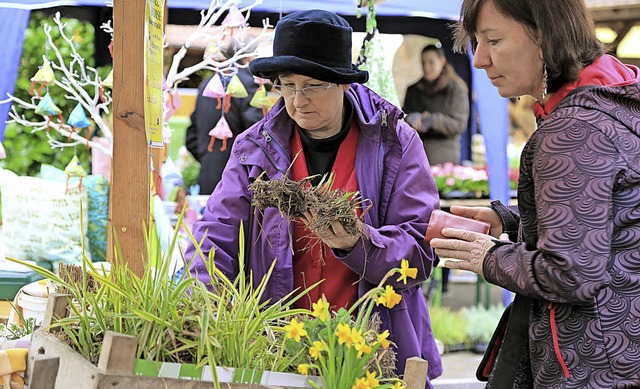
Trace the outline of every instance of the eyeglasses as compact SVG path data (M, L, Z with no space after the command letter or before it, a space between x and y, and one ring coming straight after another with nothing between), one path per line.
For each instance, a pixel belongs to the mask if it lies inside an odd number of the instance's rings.
M297 92L301 92L303 96L309 99L312 99L319 96L323 94L331 88L338 85L336 84L328 84L316 86L311 86L298 89L288 86L278 84L274 84L273 87L276 92L286 98L294 98Z

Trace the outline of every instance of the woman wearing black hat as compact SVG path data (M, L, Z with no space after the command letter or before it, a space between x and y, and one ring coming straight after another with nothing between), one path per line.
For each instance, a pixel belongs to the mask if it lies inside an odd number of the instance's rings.
M244 225L245 260L257 285L276 257L277 261L264 297L275 302L296 288L302 288L323 279L323 283L311 291L309 297L298 300L299 306L308 308L324 294L334 309L350 306L404 259L418 271L417 277L404 284L393 279L388 281L402 296L401 302L392 309L377 306L383 329L388 329L397 348L397 370L402 373L407 358L417 356L429 360L429 379L441 375L442 367L432 334L427 307L419 287L431 272L433 253L423 241L431 211L438 207L439 199L422 144L416 132L402 120L403 112L361 84L367 81L368 73L352 66L352 30L344 19L328 11L310 10L288 14L276 26L272 58L256 58L249 64L253 75L271 79L282 97L264 118L237 138L221 180L209 200L203 218L194 224L193 232L205 255L214 249L216 266L232 279L238 274L239 228ZM248 187L260 174L274 180L288 173L293 180L329 172L336 174L334 186L349 191L357 191L373 205L362 217L366 238L349 234L337 220L325 231L319 231L316 238L300 220L290 223L274 207L258 212L251 206L252 194ZM206 283L210 281L202 260L195 257L190 267L190 273ZM190 261L196 250L190 246L185 255ZM311 240L320 238L321 244L309 244Z

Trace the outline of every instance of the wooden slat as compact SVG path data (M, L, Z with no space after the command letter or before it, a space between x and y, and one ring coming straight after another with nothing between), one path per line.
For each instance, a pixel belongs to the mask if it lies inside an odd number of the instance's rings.
M417 357L407 358L403 379L407 385L407 389L424 389L427 381L428 365L427 361Z
M109 374L113 374L132 375L134 370L137 347L137 342L135 337L118 333L111 331L106 331L98 363L98 368Z
M34 358L33 365L33 370L37 372L29 384L29 389L54 389L56 384L56 379L58 374L59 364L59 357L54 357L38 356Z
M113 156L111 178L109 217L110 222L107 259L112 263L114 259L114 230L122 252L122 258L136 274L143 274L144 230L143 225L148 224L150 215L150 195L149 184L150 160L145 131L144 116L144 17L146 0L114 0L113 9L114 40L113 107Z

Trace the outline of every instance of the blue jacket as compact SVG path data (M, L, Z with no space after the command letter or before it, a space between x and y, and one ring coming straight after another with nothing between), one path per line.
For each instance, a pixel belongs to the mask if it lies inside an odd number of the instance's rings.
M364 216L365 228L370 238L362 240L348 253L335 251L336 256L361 277L359 284L359 296L376 285L390 269L398 268L402 259L407 259L411 267L418 269L418 277L405 285L395 281L396 277L388 281L402 296L402 302L392 309L378 308L384 329L390 329L390 338L397 346L398 357L397 370L403 372L406 359L416 355L429 361L429 378L438 377L442 372L442 364L434 342L427 306L419 285L428 278L432 268L433 252L423 241L431 211L439 206L438 194L421 141L414 130L401 120L403 112L363 85L353 84L345 95L354 105L354 118L361 129L356 158L356 173L359 190L363 198L371 200L372 207ZM277 262L264 297L276 301L293 290L291 235L292 225L273 207L258 212L251 205L252 194L246 187L264 171L269 179L276 179L286 172L291 163L290 139L295 122L287 115L282 98L262 120L237 137L222 179L207 203L203 217L193 225L194 236L199 241L207 234L201 248L206 255L214 246L216 266L232 279L238 274L239 230L241 220L245 229L245 264L253 273L254 284L258 284L276 258ZM202 261L195 259L190 267L190 273L205 282L210 281ZM187 261L192 259L195 248L189 247L186 253Z

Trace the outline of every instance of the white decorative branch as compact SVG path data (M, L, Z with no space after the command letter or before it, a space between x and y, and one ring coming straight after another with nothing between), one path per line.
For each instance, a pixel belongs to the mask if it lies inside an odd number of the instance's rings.
M247 42L237 41L237 36L243 36L248 27L231 27L219 24L219 19L239 4L240 0L212 0L207 10L201 11L201 19L196 29L187 39L185 43L173 57L166 79L166 90L172 91L183 81L199 70L207 69L227 75L235 74L238 67L247 67L241 59L256 56L258 47L262 44L273 27L266 18L263 22L262 31ZM81 104L90 117L106 138L112 139L112 131L102 116L108 114L112 100L111 92L101 88L102 81L96 69L85 64L84 58L78 53L72 40L64 31L66 24L60 20L60 13L56 12L53 20L62 37L72 52L68 55L71 60L68 65L53 40L51 34L53 27L46 23L44 30L50 48L54 52L56 59L50 62L52 69L58 73L53 85L64 90L66 99L76 101ZM90 140L74 131L71 126L53 120L33 121L20 114L16 108L33 111L37 108L38 98L33 96L29 103L8 93L8 98L0 103L13 103L10 113L10 121L32 129L31 132L46 131L49 144L54 148L73 147L79 145L96 148L108 155L112 155L111 144L106 147ZM206 57L201 62L178 71L181 62L187 53L188 48L196 41L203 39L209 42L223 42L229 33L237 48L232 57L222 60ZM254 3L238 10L243 16L246 26L252 9L263 1L255 0ZM67 138L67 142L55 139L49 134L52 130ZM110 22L101 25L103 31L113 35L113 29ZM43 61L48 59L43 55Z
M79 102L106 138L112 138L112 133L110 127L104 120L102 115L108 115L112 99L109 91L103 91L104 102L100 100L102 80L96 69L85 65L84 58L78 53L72 40L64 31L66 24L60 20L60 13L56 12L53 20L62 37L72 52L68 55L71 59L69 65L65 65L65 59L52 39L51 32L53 28L49 23L44 26L44 30L50 49L52 49L56 59L50 62L51 68L59 72L58 73L53 85L64 90L66 99ZM108 155L112 155L111 147L106 147L91 141L80 135L67 124L62 124L51 120L35 121L26 119L25 115L19 114L16 106L24 110L36 111L38 102L36 96L32 97L30 103L8 93L8 98L0 102L4 103L13 102L9 117L9 122L15 122L36 132L46 130L50 145L54 148L73 147L77 145L83 145L87 147L96 147ZM67 138L68 142L56 140L49 134L52 130ZM47 61L47 57L43 55L43 61ZM90 89L92 93L88 93L85 88ZM90 127L84 131L91 131Z
M235 73L238 66L243 67L241 59L256 56L259 45L265 41L269 30L273 28L268 19L263 20L262 32L247 42L241 42L241 47L234 52L233 56L222 61L218 61L212 58L205 58L200 62L178 72L181 61L186 55L189 47L197 40L204 40L208 42L220 41L222 36L228 32L229 26L215 25L223 14L239 4L239 0L212 0L208 9L201 11L201 20L194 32L190 34L185 43L173 56L171 65L166 77L166 88L172 89L198 71L205 69L229 75ZM262 3L262 0L257 0L253 3L239 10L243 16L246 24L249 18L251 9ZM234 33L242 35L247 27L235 27L239 30Z

